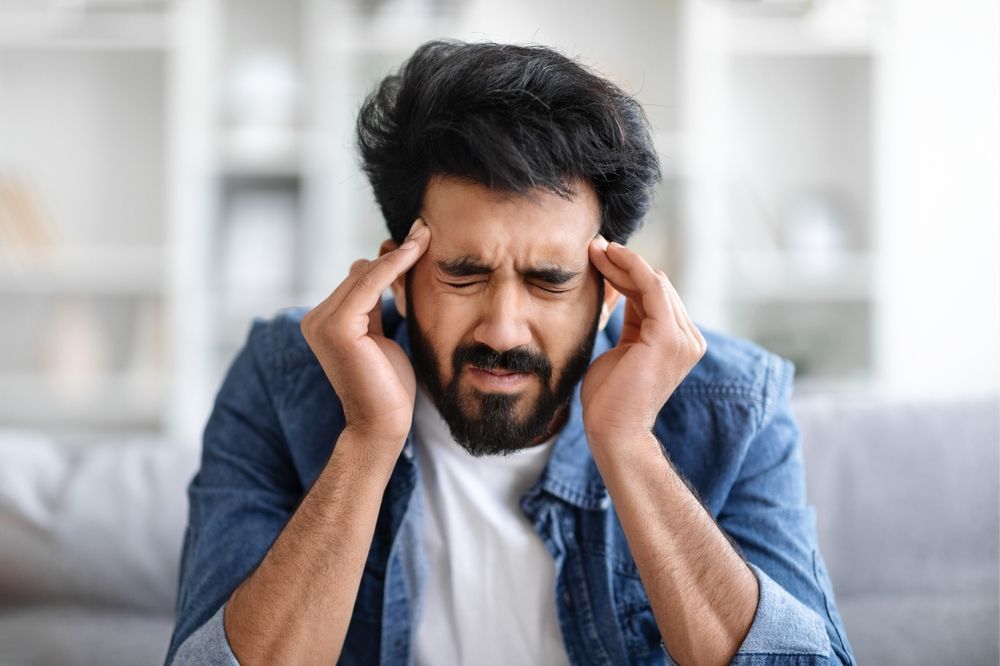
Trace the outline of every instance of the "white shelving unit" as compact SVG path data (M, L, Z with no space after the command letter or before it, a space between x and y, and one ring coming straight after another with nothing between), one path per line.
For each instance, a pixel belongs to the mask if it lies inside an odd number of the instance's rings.
M740 10L750 3L642 0L629 15L595 0L576 6L589 20L567 23L562 9L532 3L314 0L175 0L157 5L118 3L90 13L0 14L0 184L34 201L52 243L14 243L0 235L0 424L75 428L155 428L196 445L225 370L245 338L252 319L291 305L313 305L329 295L356 257L373 256L387 231L358 163L353 126L364 96L422 42L436 37L548 43L598 68L637 96L650 115L665 175L654 206L633 244L671 276L692 315L701 324L753 339L798 363L798 390L866 389L873 381L882 294L873 146L877 127L872 118L880 56L875 1L800 4L811 11L764 16ZM11 205L0 197L0 234ZM67 325L85 333L71 340L58 332ZM611 20L624 20L620 31L605 30Z
M683 280L691 296L690 307L706 325L754 340L797 363L797 391L869 389L875 380L874 356L879 253L875 243L874 125L875 71L878 62L877 15L873 2L827 3L708 3L692 0L685 3L685 129L690 131L692 183L683 218L685 244ZM798 11L775 12L773 5Z
M0 345L0 425L42 427L53 432L118 429L146 429L160 426L167 393L165 319L169 305L167 219L164 213L166 165L166 116L170 13L167 5L117 6L100 12L68 11L40 3L5 3L0 6Z

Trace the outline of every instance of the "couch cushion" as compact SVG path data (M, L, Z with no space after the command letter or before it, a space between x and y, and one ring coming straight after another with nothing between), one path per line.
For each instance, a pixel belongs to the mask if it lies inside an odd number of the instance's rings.
M998 664L997 632L997 596L985 590L978 594L948 595L891 594L871 595L850 595L838 601L847 632L859 664L890 664L925 665L962 664Z
M114 666L150 666L163 664L173 625L173 615L147 614L88 606L58 605L31 605L15 608L0 606L0 661L6 666Z
M186 486L197 466L198 451L148 437L120 438L116 441L76 448L35 435L6 431L0 432L0 603L19 601L83 601L116 605L152 612L172 613L176 591L181 543L187 519Z
M802 434L809 502L817 508L818 537L848 634L860 663L997 663L1000 656L996 631L1000 618L998 566L1000 541L1000 401L989 399L930 403L857 397L808 396L794 399L793 406Z

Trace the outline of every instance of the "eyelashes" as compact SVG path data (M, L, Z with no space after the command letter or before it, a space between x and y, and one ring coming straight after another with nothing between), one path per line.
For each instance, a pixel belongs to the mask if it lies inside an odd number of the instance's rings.
M460 283L443 282L443 284L453 288L462 289L486 283L484 281L474 281L476 282ZM547 288L533 283L531 286L551 294L561 294L570 291L566 289L560 290Z

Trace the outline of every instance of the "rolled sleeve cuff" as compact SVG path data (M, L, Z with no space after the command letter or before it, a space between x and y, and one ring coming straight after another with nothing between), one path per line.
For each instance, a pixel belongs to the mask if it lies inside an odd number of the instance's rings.
M762 664L804 663L828 664L831 647L824 622L817 613L807 607L778 584L756 565L747 562L759 581L759 602L752 625L732 664L742 666Z
M219 666L240 666L232 651L225 634L223 615L225 607L225 603L215 614L184 641L178 649L170 666L200 666L204 665Z
M758 567L748 562L759 582L759 601L751 627L744 641L731 662L731 666L752 666L821 665L829 664L830 642L823 622L820 617L785 590ZM661 642L668 666L677 666L667 650L665 644Z

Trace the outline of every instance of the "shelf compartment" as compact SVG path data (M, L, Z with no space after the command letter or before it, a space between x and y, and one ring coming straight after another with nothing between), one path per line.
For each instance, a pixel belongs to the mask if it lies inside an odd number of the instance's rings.
M154 245L82 245L44 247L15 255L11 250L0 251L0 294L69 294L76 293L106 295L157 295L166 293L166 247Z

